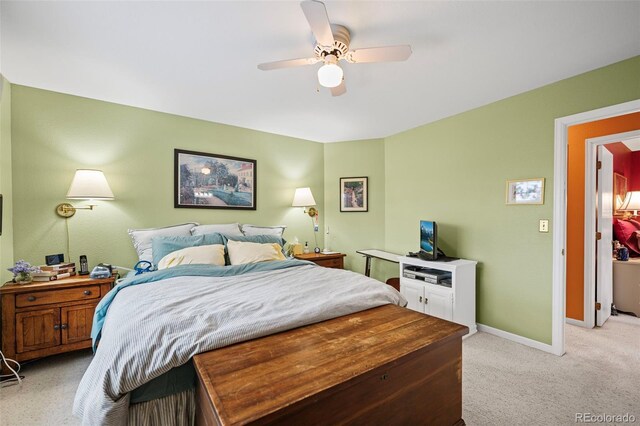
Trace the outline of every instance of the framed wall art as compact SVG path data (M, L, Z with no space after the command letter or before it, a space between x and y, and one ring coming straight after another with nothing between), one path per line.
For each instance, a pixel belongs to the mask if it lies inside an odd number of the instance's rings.
M508 180L506 184L506 205L539 205L544 204L544 190L545 178L536 178L534 179L528 179Z
M346 177L344 178L340 178L340 212L368 212L368 177Z
M221 155L175 149L174 172L175 187L174 192L174 208L202 208L223 209L256 210L256 189L257 185L256 160Z
M614 172L614 180L613 184L614 196L614 205L613 216L624 216L624 212L617 211L618 210L625 198L628 190L628 186L627 179L624 175L620 174Z

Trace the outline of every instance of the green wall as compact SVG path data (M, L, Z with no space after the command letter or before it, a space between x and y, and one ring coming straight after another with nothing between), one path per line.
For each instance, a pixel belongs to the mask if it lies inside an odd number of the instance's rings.
M375 139L325 144L324 154L325 160L324 168L325 188L325 222L330 228L329 243L332 249L346 253L345 267L358 272L364 272L364 258L355 252L358 250L375 248L383 249L385 244L385 157L384 139ZM368 177L369 193L368 198L369 212L340 212L340 201L339 178L344 177L363 177ZM387 262L373 260L371 277L384 281L391 276L398 276L398 266Z
M439 222L439 243L447 254L479 261L477 288L477 322L546 343L551 344L552 272L552 233L538 233L538 219L552 219L553 200L554 122L557 118L640 98L640 56L631 59L426 125L385 139L385 245L388 250L400 252L416 249L418 242L417 226L420 219L430 219ZM540 206L505 206L505 181L509 179L534 178L546 178L545 203Z
M554 119L560 117L640 98L640 56L383 139L323 144L13 85L10 116L7 120L5 100L2 105L3 124L10 120L13 176L14 255L41 264L44 254L66 251L65 221L54 214L54 206L63 200L75 168L95 167L105 171L117 200L101 202L94 211L79 211L69 222L72 259L87 253L92 264L103 260L126 266L135 262L135 254L126 232L126 228L160 226L179 222L281 224L290 225L285 237L313 241L309 218L290 206L295 187L310 186L319 205L322 231L326 220L331 229L330 248L347 253L347 268L361 272L365 263L354 251L361 248L379 248L403 254L418 247L418 220L431 219L439 222L441 246L448 254L478 260L477 322L546 343L551 343L551 294L552 234L538 234L538 219L552 219ZM246 212L173 208L173 147L258 159L258 211ZM545 205L539 206L508 206L504 205L506 179L546 177ZM369 213L339 213L339 177L369 176ZM374 261L373 276L381 280L397 275L396 265Z
M128 228L154 227L193 221L204 224L237 222L264 225L288 224L285 238L313 239L309 218L291 206L295 187L310 186L319 205L323 207L323 145L318 143L62 94L17 85L13 85L12 108L14 215L14 255L41 265L45 254L66 252L65 220L55 214L54 207L63 201L76 168L95 168L103 170L115 195L115 201L99 201L94 211L80 210L68 222L70 235L71 259L77 262L79 254L87 254L90 265L102 262L131 267L137 259L127 232ZM173 208L174 148L193 150L249 158L257 160L257 211L199 209L177 209ZM87 204L81 201L75 205Z
M11 151L12 147L11 126L11 106L12 88L9 82L0 74L0 85L2 85L2 94L0 98L0 192L3 196L3 225L2 234L0 237L0 285L12 278L12 274L6 269L13 265L13 223L12 194L12 158Z

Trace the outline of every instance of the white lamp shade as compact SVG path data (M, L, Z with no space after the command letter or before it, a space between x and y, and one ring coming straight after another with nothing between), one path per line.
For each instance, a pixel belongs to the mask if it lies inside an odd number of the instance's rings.
M67 199L89 199L110 200L114 200L114 195L110 188L105 176L103 172L99 170L78 169L75 174L67 194Z
M328 63L319 68L318 73L318 78L319 84L325 87L329 88L333 88L338 86L342 83L343 77L343 71L340 66L334 64Z
M295 192L293 201L292 206L295 207L304 207L315 206L316 204L315 200L309 187L305 187L303 188L297 188Z
M619 209L619 210L626 211L640 211L640 191L628 191Z
M327 55L324 59L324 65L319 68L318 73L318 82L321 86L328 87L338 87L342 82L342 78L344 75L344 73L338 64L338 58L334 55Z

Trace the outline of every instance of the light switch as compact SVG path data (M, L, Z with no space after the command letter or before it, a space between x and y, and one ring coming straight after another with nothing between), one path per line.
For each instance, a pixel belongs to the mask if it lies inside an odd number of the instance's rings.
M539 232L544 233L548 233L549 231L549 220L544 219L540 219L542 220L539 220Z

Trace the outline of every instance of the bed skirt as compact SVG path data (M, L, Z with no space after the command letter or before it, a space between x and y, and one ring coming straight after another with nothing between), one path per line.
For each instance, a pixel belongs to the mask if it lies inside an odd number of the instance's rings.
M129 406L128 426L153 426L157 425L168 426L193 426L195 423L195 389L192 389L150 401L133 404Z

